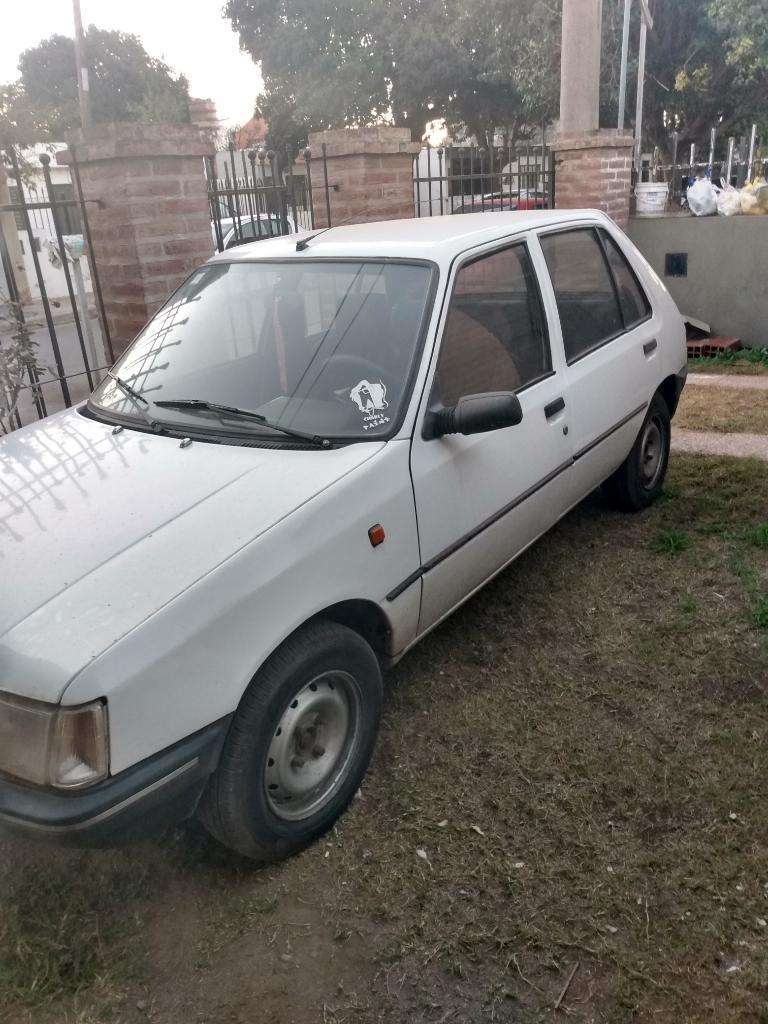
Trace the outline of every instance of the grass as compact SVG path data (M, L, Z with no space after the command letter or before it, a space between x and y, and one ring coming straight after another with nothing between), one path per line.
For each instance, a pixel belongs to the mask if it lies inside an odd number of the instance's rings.
M699 373L723 373L756 375L768 373L768 346L758 349L747 349L732 353L728 352L717 356L692 359L688 361L689 371Z
M46 848L6 845L0 882L3 966L0 1017L9 1024L156 1020L171 1024L200 1020L354 1024L542 1022L558 1018L552 1009L575 967L559 1016L585 1023L745 1024L768 1019L768 820L764 811L768 767L768 525L768 466L754 461L674 456L665 500L639 516L620 516L592 498L427 639L393 671L375 762L354 805L331 834L286 864L253 871L192 832L124 853L94 852L65 857Z
M768 433L768 392L752 389L722 388L689 384L683 391L674 421L676 426L694 430L728 433Z

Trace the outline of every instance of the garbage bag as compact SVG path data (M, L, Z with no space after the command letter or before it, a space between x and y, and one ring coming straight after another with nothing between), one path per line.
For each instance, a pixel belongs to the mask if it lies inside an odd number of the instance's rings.
M687 189L686 196L690 212L697 216L705 216L717 214L717 189L708 178L699 178Z
M742 212L740 191L727 182L718 193L716 199L717 209L717 213L723 216L731 216L739 214Z
M741 212L745 214L768 214L768 183L765 178L758 178L748 183L739 191Z

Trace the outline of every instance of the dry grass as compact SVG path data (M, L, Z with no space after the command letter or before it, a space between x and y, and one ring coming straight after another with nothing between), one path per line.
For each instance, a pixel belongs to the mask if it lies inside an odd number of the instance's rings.
M43 1024L83 1021L341 1024L540 1022L557 1019L552 1009L577 963L559 1014L575 1021L745 1024L768 1020L768 818L765 812L765 780L768 773L768 466L750 461L676 456L665 499L639 517L620 516L592 498L415 650L393 673L381 741L360 798L330 837L285 865L253 872L189 833L124 854L95 853L68 855L8 845L2 879L4 1021ZM87 969L73 977L63 968L76 948L90 950ZM54 881L37 892L32 882L49 874ZM35 977L56 979L34 992Z
M674 421L677 426L694 430L728 433L768 433L768 392L755 389L720 388L712 386L700 386L690 383L684 389Z

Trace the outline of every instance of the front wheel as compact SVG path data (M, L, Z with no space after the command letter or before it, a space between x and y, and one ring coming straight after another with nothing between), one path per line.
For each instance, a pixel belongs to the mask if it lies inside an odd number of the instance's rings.
M302 629L273 654L251 683L234 716L219 763L201 802L200 816L206 828L227 847L258 861L278 860L300 850L332 826L358 790L374 748L382 707L382 680L378 661L369 644L350 628L333 622L316 622Z
M657 393L652 400L641 429L630 453L624 462L606 482L604 486L607 495L614 505L625 511L639 511L649 506L658 496L662 489L666 474L670 450L671 428L669 410L663 397Z

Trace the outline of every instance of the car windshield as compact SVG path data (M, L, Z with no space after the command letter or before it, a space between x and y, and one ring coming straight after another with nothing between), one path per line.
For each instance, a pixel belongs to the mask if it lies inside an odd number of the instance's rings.
M256 419L203 408L169 408L162 403L190 400L247 410L278 426L326 438L357 439L390 435L406 398L429 302L432 268L424 264L375 261L292 260L214 263L197 270L153 318L91 397L90 407L144 424L148 417L162 424L213 432L262 434L276 440L283 436Z

